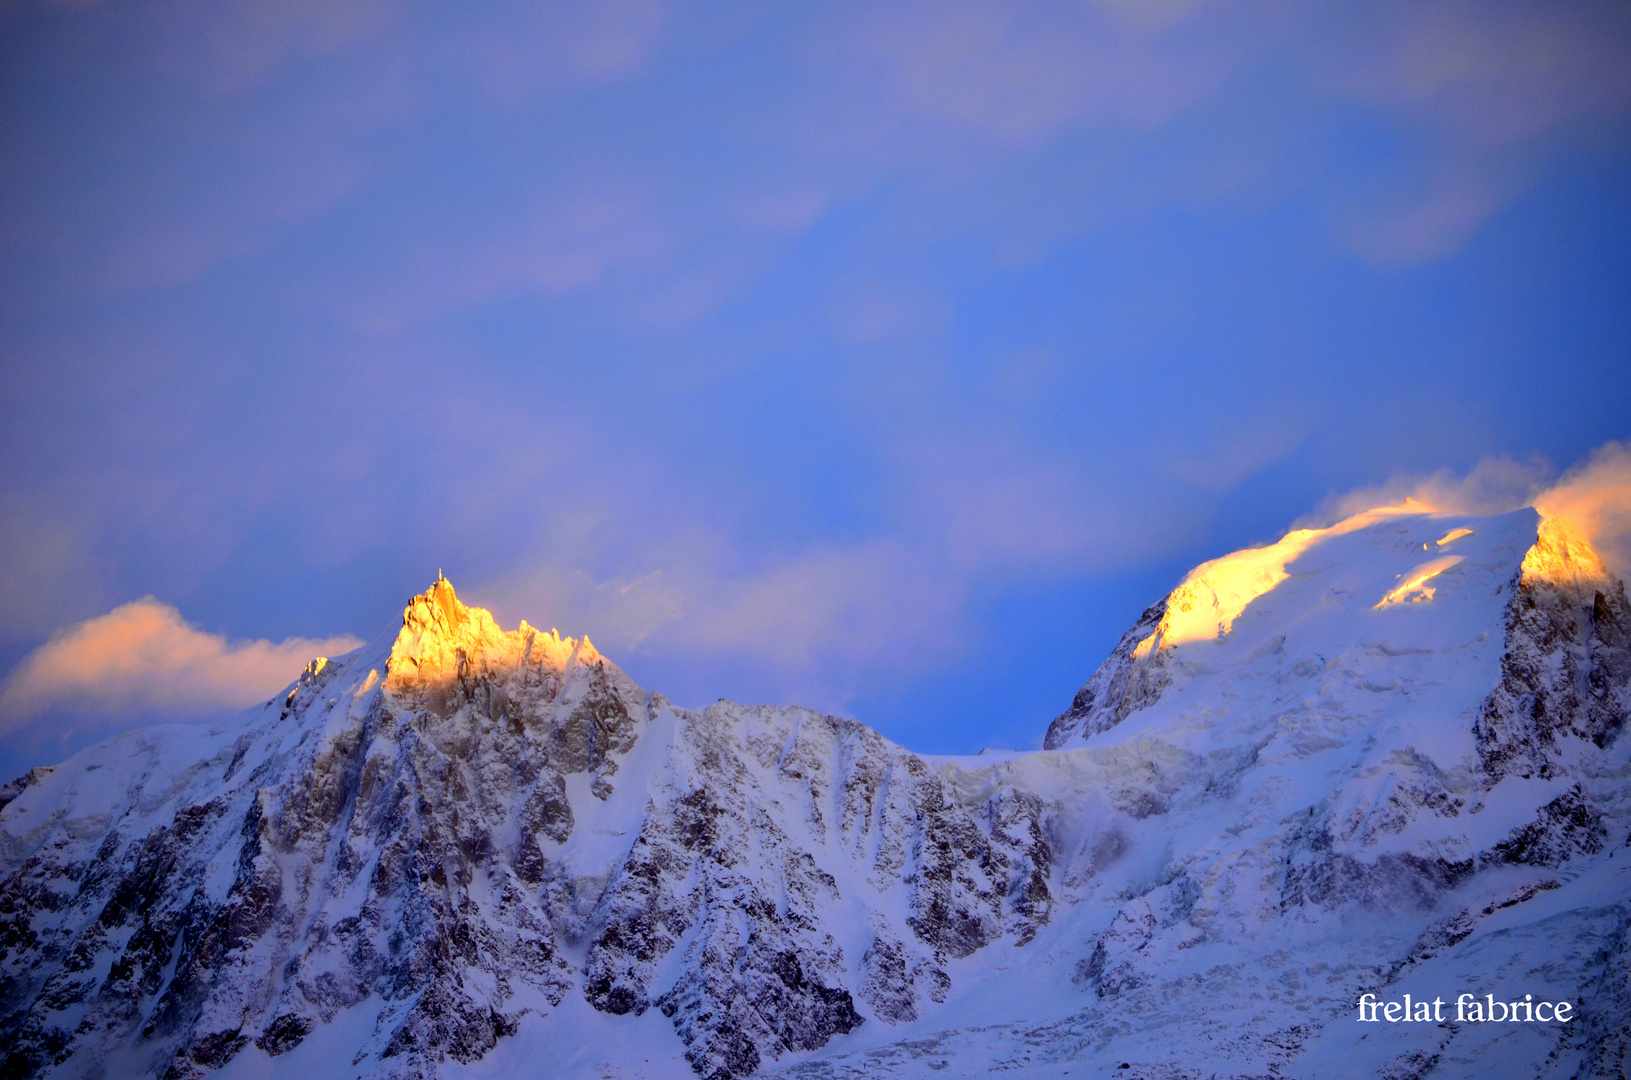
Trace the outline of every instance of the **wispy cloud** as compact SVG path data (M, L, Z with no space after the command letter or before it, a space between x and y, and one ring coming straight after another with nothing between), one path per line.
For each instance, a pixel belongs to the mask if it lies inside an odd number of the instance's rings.
M116 167L63 140L60 111L73 102L29 100L9 109L0 151L24 164L18 175L35 176L75 164L72 184L13 185L0 218L0 233L67 275L73 285L120 291L186 284L236 258L262 252L361 191L373 194L424 147L386 141L403 131L421 131L451 104L520 106L541 96L633 76L655 54L666 10L660 0L491 5L478 12L414 7L392 0L339 4L237 0L214 4L185 0L176 6L120 2L57 5L42 47L31 50L30 65L98 98L94 120L121 155ZM582 271L557 253L520 270L550 280ZM121 175L115 184L78 184L111 168ZM595 217L593 206L567 209L567 215ZM503 232L514 227L495 214L487 222ZM547 248L551 223L534 225ZM487 252L487 264L514 257ZM463 303L490 297L477 288Z
M1628 9L1622 4L1412 2L1297 6L1270 0L980 0L792 6L577 0L480 6L115 0L25 6L0 0L16 92L0 103L0 280L8 304L0 368L0 642L12 659L57 627L145 592L285 623L294 584L322 580L335 624L370 628L439 565L511 619L543 620L724 679L758 664L842 691L878 673L953 664L1004 595L1064 595L1085 580L1216 555L1221 520L1280 523L1314 490L1355 485L1403 461L1463 460L1461 447L1561 447L1616 436L1619 187L1624 169ZM1388 498L1426 489L1447 506L1520 505L1555 480L1548 466L1502 459L1462 474L1400 477ZM1534 191L1532 225L1548 234L1487 226ZM20 671L9 703L67 699ZM1563 370L1538 404L1526 390L1540 355ZM129 699L184 702L128 674ZM1498 248L1491 259L1453 258L1481 236ZM216 685L182 664L165 685Z
M516 574L476 582L469 595L499 611L505 619L556 622L573 633L587 631L613 656L639 654L713 667L744 660L774 691L823 704L839 701L862 685L919 676L974 648L983 636L973 612L976 595L994 582L1039 581L1057 575L1091 577L1167 555L1188 539L1205 512L1174 497L1176 484L1126 489L1066 458L1044 454L1000 432L982 431L952 437L918 434L895 446L892 512L871 537L840 542L822 538L772 552L745 542L729 531L703 527L657 485L632 515L616 509L579 532L555 531L538 547L535 564Z
M1191 431L1179 433L1180 448L1168 468L1172 476L1203 491L1214 493L1227 492L1251 475L1289 456L1309 435L1309 423L1295 404L1285 403L1277 411L1261 404L1228 417L1206 416Z
M848 546L822 545L753 567L731 566L732 555L721 542L692 535L670 546L649 549L640 557L661 567L641 574L596 580L559 562L471 593L478 598L492 596L507 617L537 619L539 612L591 631L605 648L690 657L727 654L748 657L780 675L841 688L885 665L923 669L963 642L967 628L960 618L968 584L946 574L944 566L895 537Z
M949 321L950 315L944 304L922 293L877 281L857 281L843 289L834 306L833 329L838 339L853 344L869 344L894 338L927 333L940 329Z
M1511 168L1476 159L1431 167L1434 174L1416 190L1384 207L1354 207L1344 230L1350 248L1361 257L1380 263L1416 263L1448 255L1463 247L1488 220L1528 186L1528 177Z
M297 675L304 664L314 657L341 655L363 644L351 635L325 639L289 638L277 643L264 640L233 642L187 623L175 608L149 597L122 605L108 613L71 626L28 655L11 675L0 693L0 732L8 732L47 711L66 710L84 718L89 725L115 728L132 717L158 714L186 716L239 708L269 696Z
M832 46L858 63L884 89L883 105L901 121L912 116L965 127L1011 144L1033 144L1075 123L1110 122L1145 127L1160 124L1215 89L1229 68L1229 57L1204 38L1189 36L1188 16L1200 5L1170 6L1160 19L1137 18L1131 6L969 2L949 4L879 5L852 17L854 21L833 32Z
M973 581L951 572L934 552L915 549L899 536L845 545L821 544L752 566L740 566L740 553L699 541L646 552L644 567L660 561L661 569L598 580L560 564L466 590L471 598L495 609L509 625L521 617L588 630L601 649L628 667L656 672L654 686L685 701L711 700L717 694L844 710L864 686L897 686L923 676L971 648L981 637L967 610Z
M1622 3L1584 1L1563 5L1432 0L1378 5L1366 27L1351 9L1324 26L1356 31L1360 45L1330 70L1337 86L1360 97L1408 110L1461 144L1499 147L1547 135L1574 122L1621 113L1631 101L1631 71L1623 61L1631 36L1631 17Z
M64 508L54 507L45 500L14 492L0 499L0 551L6 553L0 567L0 644L39 640L72 615L104 608L101 593L102 585L83 519L78 521Z
M403 246L398 269L357 301L343 302L347 316L359 326L375 331L386 331L495 300L526 294L555 295L583 290L614 271L649 264L671 247L653 205L655 195L645 184L608 176L584 176L570 181L507 216L509 220L471 222L433 223L411 231Z
M824 668L847 676L889 665L919 668L936 662L959 643L964 631L959 611L963 599L959 583L937 578L937 568L897 540L889 539L847 548L818 548L749 576L721 582L703 598L694 615L676 630L700 649L756 654L788 670L819 671Z
M1445 467L1426 475L1400 471L1384 482L1327 497L1319 507L1293 524L1292 528L1323 527L1368 509L1399 504L1409 498L1440 512L1485 515L1505 512L1530 504L1557 476L1555 467L1543 458L1522 461L1506 456L1485 458L1463 474Z
M1544 513L1559 515L1568 520L1592 542L1610 568L1623 579L1631 581L1631 443L1611 442L1596 449L1586 461L1566 472L1558 482L1535 497L1534 505Z
M475 33L454 40L473 64L485 88L501 102L515 103L562 86L606 81L629 75L650 61L660 44L666 5L660 0L569 0L545 4L515 3L499 6L508 17L500 23L489 13Z
M1602 144L1607 126L1631 111L1631 16L1622 4L1475 4L1452 0L1289 9L1277 3L1045 4L966 1L951 4L882 6L847 10L826 31L816 83L823 106L812 106L799 129L815 154L887 162L882 171L926 173L942 183L1024 165L1027 155L1086 133L1131 137L1144 154L1139 170L1143 200L1126 198L1102 180L1077 186L1080 200L1097 211L1079 215L1078 226L1125 218L1145 201L1203 201L1243 188L1283 199L1300 182L1242 159L1242 136L1271 161L1291 156L1308 118L1330 110L1359 110L1392 127L1402 151L1385 177L1319 179L1334 212L1334 238L1365 259L1386 263L1419 262L1451 255L1530 188L1559 152ZM1164 132L1203 113L1199 128L1228 130L1170 180L1160 174ZM1266 75L1292 91L1293 98L1259 110L1246 128L1230 94ZM1023 204L1013 210L1022 219L1036 210Z
M1544 172L1540 164L1568 143L1593 142L1599 126L1631 109L1631 69L1624 61L1631 44L1631 12L1623 4L1590 2L1559 5L1435 1L1379 5L1369 20L1349 8L1320 23L1328 42L1343 41L1342 50L1313 50L1321 59L1309 78L1313 86L1406 118L1425 136L1428 146L1420 184L1389 206L1352 206L1352 223L1345 231L1355 252L1382 262L1419 262L1459 250L1489 218L1514 202Z
M114 78L151 94L126 100L105 87L102 117L128 146L118 161L80 160L60 140L60 106L17 105L0 152L24 164L0 214L0 233L76 283L128 290L188 282L225 262L261 251L438 154L467 152L438 142L473 103L509 112L518 132L535 131L529 108L570 109L573 95L652 77L665 48L681 41L703 57L754 29L775 78L757 76L750 99L699 100L651 125L730 152L729 177L701 177L668 140L643 132L632 183L661 188L633 223L622 191L590 206L598 185L561 193L553 177L603 148L603 119L550 131L549 153L500 164L507 173L536 179L539 209L529 215L481 192L457 234L406 245L375 237L387 267L358 268L373 285L362 299L343 289L333 302L374 311L451 313L530 289L606 288L636 312L656 304L660 325L685 325L670 309L719 305L647 293L745 289L772 259L695 284L723 236L751 221L789 241L834 208L902 177L952 188L995 173L1041 186L1061 165L1039 157L1087 134L1131 139L1112 176L1072 176L1070 210L982 197L1007 231L1090 229L1144 212L1149 202L1210 200L1245 187L1281 200L1303 184L1246 157L1283 158L1304 135L1298 115L1333 104L1384 116L1420 137L1382 196L1322 175L1337 241L1376 262L1415 262L1452 254L1544 174L1543 163L1631 110L1631 22L1623 5L1428 2L1289 13L1280 3L1173 2L866 4L779 22L646 0L490 5L457 13L381 0L346 5L230 3L60 5L52 45L30 59L77 86ZM1171 130L1276 66L1295 89L1295 108L1274 104L1241 132L1238 101L1208 115L1181 164L1161 141ZM679 285L662 277L633 290L606 268L649 259L651 235L673 244ZM49 182L68 161L82 177L120 172L121 182L99 188Z
M1400 473L1381 484L1330 497L1315 512L1298 521L1293 527L1320 527L1371 508L1400 504L1408 497L1435 511L1483 515L1500 513L1531 505L1544 514L1564 518L1593 544L1611 570L1623 579L1631 579L1631 445L1613 440L1595 449L1588 457L1559 476L1555 467L1543 459L1520 461L1507 456L1483 459L1464 474L1445 468L1425 476Z

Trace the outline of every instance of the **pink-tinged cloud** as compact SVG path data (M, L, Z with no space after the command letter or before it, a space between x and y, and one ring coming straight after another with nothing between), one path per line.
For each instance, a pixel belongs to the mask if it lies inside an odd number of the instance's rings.
M1631 578L1631 444L1611 441L1595 450L1585 462L1567 472L1558 483L1535 498L1534 505L1544 513L1565 518L1594 544L1611 570L1624 579Z
M1439 160L1422 189L1402 205L1373 212L1345 231L1352 247L1362 257L1380 262L1417 262L1442 257L1460 249L1488 220L1522 196L1543 172L1541 162L1572 141L1590 142L1604 123L1624 116L1631 103L1631 68L1623 61L1631 41L1631 9L1617 3L1549 4L1471 3L1460 0L1413 1L1394 6L1353 44L1348 35L1327 32L1326 38L1345 42L1342 52L1323 61L1312 82L1394 112L1431 131Z
M566 86L608 81L635 73L650 61L660 46L666 6L656 0L570 0L545 4L518 4L499 7L508 20L487 19L485 27L466 38L456 39L454 47L464 53L463 59L474 66L488 94L502 103L515 104L546 91Z
M513 211L500 225L471 238L433 229L407 239L397 278L343 308L351 322L371 331L392 331L410 323L518 295L557 295L580 291L618 272L662 262L674 247L657 209L651 185L605 176L585 176L559 187L527 208Z
M64 614L98 610L104 606L99 578L83 524L70 509L52 505L46 500L30 494L8 493L0 498L0 547L7 555L0 563L0 642L10 645L41 638L61 623Z
M589 631L606 650L628 654L636 650L686 656L732 654L754 657L782 675L820 671L850 679L883 667L916 669L941 659L960 644L968 629L960 614L968 586L895 537L845 547L821 546L759 568L726 570L729 553L715 539L694 535L678 537L670 547L645 553L663 564L662 569L597 582L558 563L490 589L504 618L523 617Z
M637 653L717 665L721 657L748 658L791 699L831 705L865 682L918 675L964 652L982 637L970 600L990 580L1032 579L1054 571L1094 575L1167 555L1192 534L1195 515L1170 498L1170 488L1123 490L1097 475L988 432L951 439L920 435L897 449L899 522L887 534L847 544L818 543L756 559L723 532L680 526L662 512L645 512L639 520L595 521L581 533L559 530L542 541L534 567L507 579L475 583L469 594L512 624L520 618L575 634L586 632L609 654L623 659Z
M758 654L787 669L806 669L825 663L854 673L885 664L911 666L943 657L955 648L966 629L959 614L964 598L959 582L949 581L898 540L886 539L852 547L816 549L760 573L720 584L699 602L696 612L677 630L692 647Z
M852 344L870 344L900 337L924 336L940 331L950 320L949 307L937 298L920 291L876 280L856 281L842 291L836 301L832 319L833 332L839 340Z
M348 635L325 639L289 638L277 643L264 640L234 642L186 623L176 609L149 596L70 627L27 656L7 680L0 696L0 732L12 730L43 713L59 709L102 714L111 725L132 716L148 714L191 715L241 708L272 695L299 674L302 667L315 656L336 656L357 649L363 642Z
M1107 122L1147 128L1163 123L1215 89L1226 75L1230 58L1211 41L1171 33L1187 20L1192 5L1165 5L1138 18L1132 4L1071 6L966 1L952 4L879 6L836 35L839 52L859 61L882 85L882 110L898 120L912 115L964 127L1011 144L1034 144L1075 123Z
M1294 403L1270 400L1249 411L1225 417L1210 417L1175 439L1176 451L1166 471L1175 479L1205 492L1221 495L1256 473L1290 456L1308 437L1311 425Z
M1512 170L1504 170L1489 162L1477 162L1472 165L1446 169L1411 200L1378 213L1359 215L1346 231L1351 249L1362 258L1379 263L1417 263L1449 255L1460 249L1494 215L1512 202L1527 187L1527 179Z
M1171 545L1182 543L1193 524L1190 512L1181 509L1167 485L1123 486L1106 463L1087 464L1028 444L1025 440L996 430L970 430L955 434L933 433L902 440L897 452L905 487L901 505L906 532L920 549L944 566L946 576L969 585L982 573L1013 576L1064 569L1097 574L1164 555Z
M1631 70L1623 60L1631 37L1631 17L1623 3L1583 2L1564 4L1473 3L1466 0L1413 0L1395 5L1378 21L1366 47L1353 49L1335 66L1336 80L1347 92L1405 110L1444 132L1458 143L1494 148L1545 135L1577 121L1623 114L1631 100Z
M1355 9L1246 2L1103 0L1072 5L956 0L950 3L881 5L835 18L818 55L820 99L809 124L795 124L812 156L875 158L874 166L933 172L941 182L977 174L1079 131L1154 131L1221 101L1260 72L1290 64L1297 91L1287 113L1358 105L1422 136L1416 184L1391 185L1378 206L1364 185L1333 190L1335 233L1362 258L1387 264L1427 261L1457 252L1491 219L1527 192L1560 150L1598 144L1631 107L1631 69L1622 60L1631 37L1631 16L1624 4L1582 2L1568 5L1419 0ZM1243 186L1264 190L1284 185L1284 172L1252 162L1252 134L1244 127L1183 166L1170 191L1143 188L1146 197L1204 202ZM1077 183L1078 201L1102 213L1113 192ZM1294 127L1267 136L1269 142L1296 136ZM1009 213L1021 219L1035 210L1023 204ZM1090 228L1090 216L1070 227Z

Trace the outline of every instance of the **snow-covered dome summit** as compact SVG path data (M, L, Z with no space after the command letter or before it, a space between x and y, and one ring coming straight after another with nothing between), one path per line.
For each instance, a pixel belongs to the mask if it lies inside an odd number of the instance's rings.
M1406 504L1207 562L1140 618L1033 752L945 759L912 754L856 721L788 706L683 708L640 687L583 638L498 625L439 577L373 645L310 666L279 698L214 726L157 728L120 737L0 788L0 1076L341 1078L505 1076L575 1078L781 1075L806 1080L947 1076L1344 1077L1623 1076L1631 1047L1631 605L1583 539L1529 510L1491 517L1446 516ZM1571 1022L1521 1025L1358 1022L1359 998L1430 1000L1463 992L1573 1002Z
M1532 508L1487 518L1428 513L1409 503L1361 513L1328 528L1295 530L1275 544L1238 552L1196 567L1172 593L1148 610L1047 731L1048 749L1084 745L1137 715L1136 728L1194 740L1227 727L1223 713L1254 726L1272 716L1289 730L1308 731L1309 722L1297 722L1306 704L1315 703L1324 717L1385 719L1416 737L1478 707L1500 679L1511 605L1532 606L1544 598L1580 609L1569 629L1590 647L1600 604L1606 633L1616 626L1625 594L1587 543L1559 518L1543 522ZM1600 702L1581 734L1598 742L1627 704L1607 697L1606 684L1583 690L1582 708ZM1475 724L1459 725L1470 740Z

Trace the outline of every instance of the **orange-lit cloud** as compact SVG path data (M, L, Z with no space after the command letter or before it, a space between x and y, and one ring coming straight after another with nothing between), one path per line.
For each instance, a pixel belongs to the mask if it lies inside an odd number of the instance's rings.
M277 644L266 640L234 642L186 623L176 609L149 596L68 628L27 656L8 679L0 696L0 731L12 730L42 713L60 708L101 713L112 721L143 713L194 714L241 708L276 692L299 673L303 665L315 656L339 656L363 644L349 635L320 640L291 637Z
M1569 471L1556 484L1534 498L1534 505L1544 513L1565 518L1596 547L1607 565L1623 579L1631 575L1631 445L1611 441L1594 451L1585 462Z
M1485 459L1463 476L1445 468L1425 477L1401 474L1378 486L1361 489L1327 499L1316 512L1297 522L1297 526L1322 526L1377 507L1396 506L1411 498L1428 510L1447 513L1492 514L1532 505L1547 517L1562 517L1597 549L1610 569L1624 580L1631 574L1631 444L1610 441L1597 448L1585 460L1558 477L1552 466L1543 461L1519 462L1507 457Z

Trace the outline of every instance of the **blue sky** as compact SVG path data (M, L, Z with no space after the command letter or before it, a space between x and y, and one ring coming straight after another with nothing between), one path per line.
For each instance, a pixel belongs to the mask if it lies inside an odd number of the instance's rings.
M0 719L0 763L14 772L136 723L221 711L234 678L267 681L307 645L384 631L438 570L499 615L589 635L645 685L692 704L724 696L840 709L925 752L1032 745L1128 624L1195 563L1277 533L1336 494L1447 470L1536 486L1631 427L1631 16L1624 4L1102 2L772 5L628 2L427 6L393 3L11 3L0 4L0 631L0 670L15 671L49 638L118 609L146 664Z

